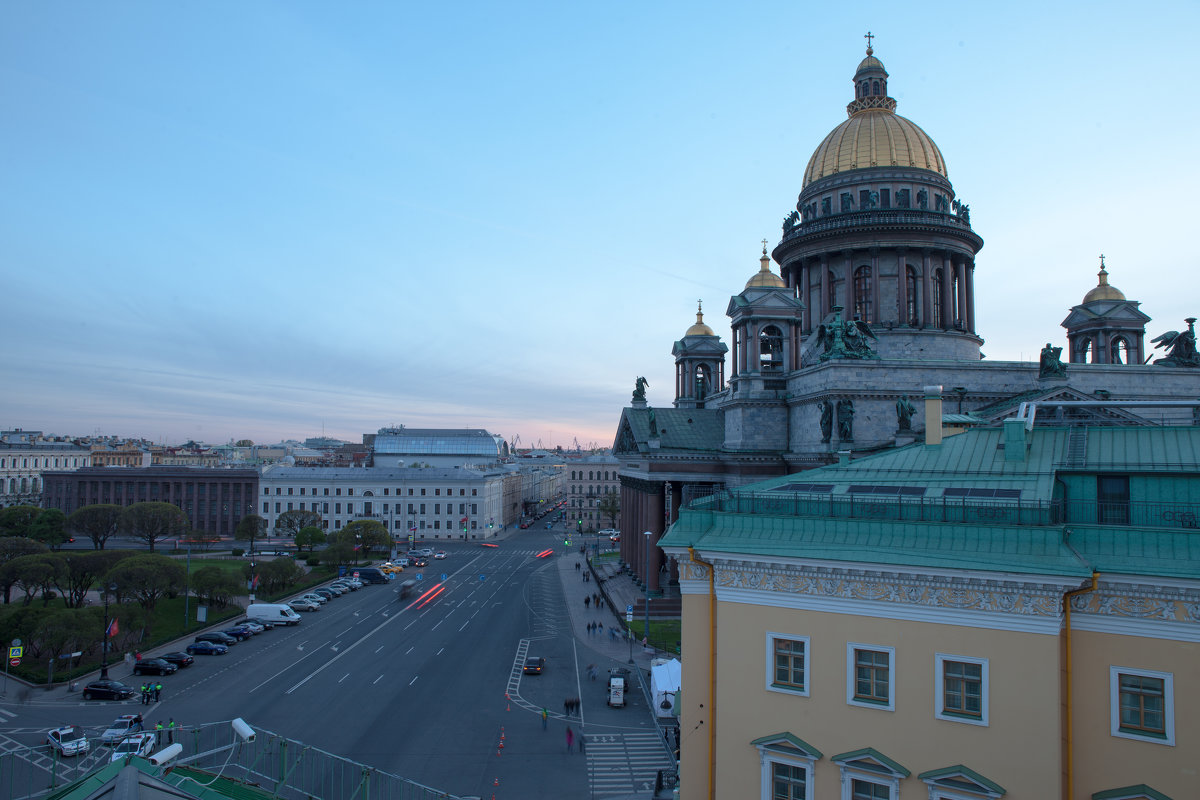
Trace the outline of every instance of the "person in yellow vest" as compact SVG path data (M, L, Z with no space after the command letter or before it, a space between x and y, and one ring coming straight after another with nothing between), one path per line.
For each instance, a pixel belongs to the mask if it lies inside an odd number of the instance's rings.
M163 728L163 724L159 720L155 725L155 748L161 746L161 739Z
M176 727L176 723L174 722L173 718L170 718L167 727L168 745L174 744L173 734Z

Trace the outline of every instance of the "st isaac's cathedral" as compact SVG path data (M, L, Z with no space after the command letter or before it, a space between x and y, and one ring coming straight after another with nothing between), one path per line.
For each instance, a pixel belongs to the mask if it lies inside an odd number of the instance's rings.
M622 411L613 451L621 463L622 528L662 535L684 503L715 491L923 440L928 413L940 413L939 433L993 424L1019 413L1032 424L1143 425L1193 423L1200 397L1200 367L1192 319L1169 323L1178 328L1146 342L1148 316L1111 283L1102 258L1097 283L1065 317L1066 349L1046 342L1037 363L986 360L981 353L973 293L976 258L985 243L972 226L969 207L957 197L939 147L920 126L896 113L885 67L870 47L855 71L847 118L820 142L807 163L797 203L783 221L782 238L768 255L765 241L758 267L725 308L732 328L728 346L704 320L703 309L671 350L675 360L675 399L671 408L650 408L639 378L630 407ZM641 536L624 536L621 557L658 592L664 563L661 550L643 554Z

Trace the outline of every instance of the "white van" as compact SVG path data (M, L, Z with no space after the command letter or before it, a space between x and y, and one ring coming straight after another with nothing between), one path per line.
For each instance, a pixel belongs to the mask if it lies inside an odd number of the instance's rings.
M261 619L278 624L295 625L301 621L300 615L286 604L275 604L257 603L248 605L246 612L246 616L252 619Z

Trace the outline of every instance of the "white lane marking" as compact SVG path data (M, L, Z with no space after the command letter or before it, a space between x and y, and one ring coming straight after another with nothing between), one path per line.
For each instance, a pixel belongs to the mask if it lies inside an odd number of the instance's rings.
M409 686L413 685L418 679L418 676L414 676L412 680L410 681Z
M273 682L276 678L297 665L306 658L318 654L320 650L319 648L315 648L312 652L307 655L302 657L297 661L282 669L250 690L252 692L256 691L269 683Z
M405 653L405 655L410 654L415 649L415 645L414 647L410 647Z
M437 655L441 655L444 651L444 647L442 648L440 648L436 654Z
M384 678L384 675L380 675L374 682L373 680L373 685L378 683L378 682Z
M339 684L347 679L350 675L348 672L347 674L343 676L343 678L338 681Z
M376 654L380 652L384 647L386 645L382 645L374 651Z
M356 647L394 620L403 618L398 615L387 618L362 636L362 637L330 659L307 676L287 690L284 694L291 694L325 669L350 652Z
M470 622L471 621L466 621L461 627L460 625L459 632L460 632L464 630L469 626Z

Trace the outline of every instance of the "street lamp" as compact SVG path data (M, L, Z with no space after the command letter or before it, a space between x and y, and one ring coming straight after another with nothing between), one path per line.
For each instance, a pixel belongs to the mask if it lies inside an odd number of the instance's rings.
M644 641L648 643L649 617L649 578L650 572L649 551L650 541L653 534L651 531L644 531L645 543L645 569L646 571L644 579L645 595L645 614Z
M103 640L102 653L103 651L100 679L108 679L108 658L111 623L109 615L109 594L117 590L116 584L111 584L105 587L104 595L105 611L105 626L103 636Z

